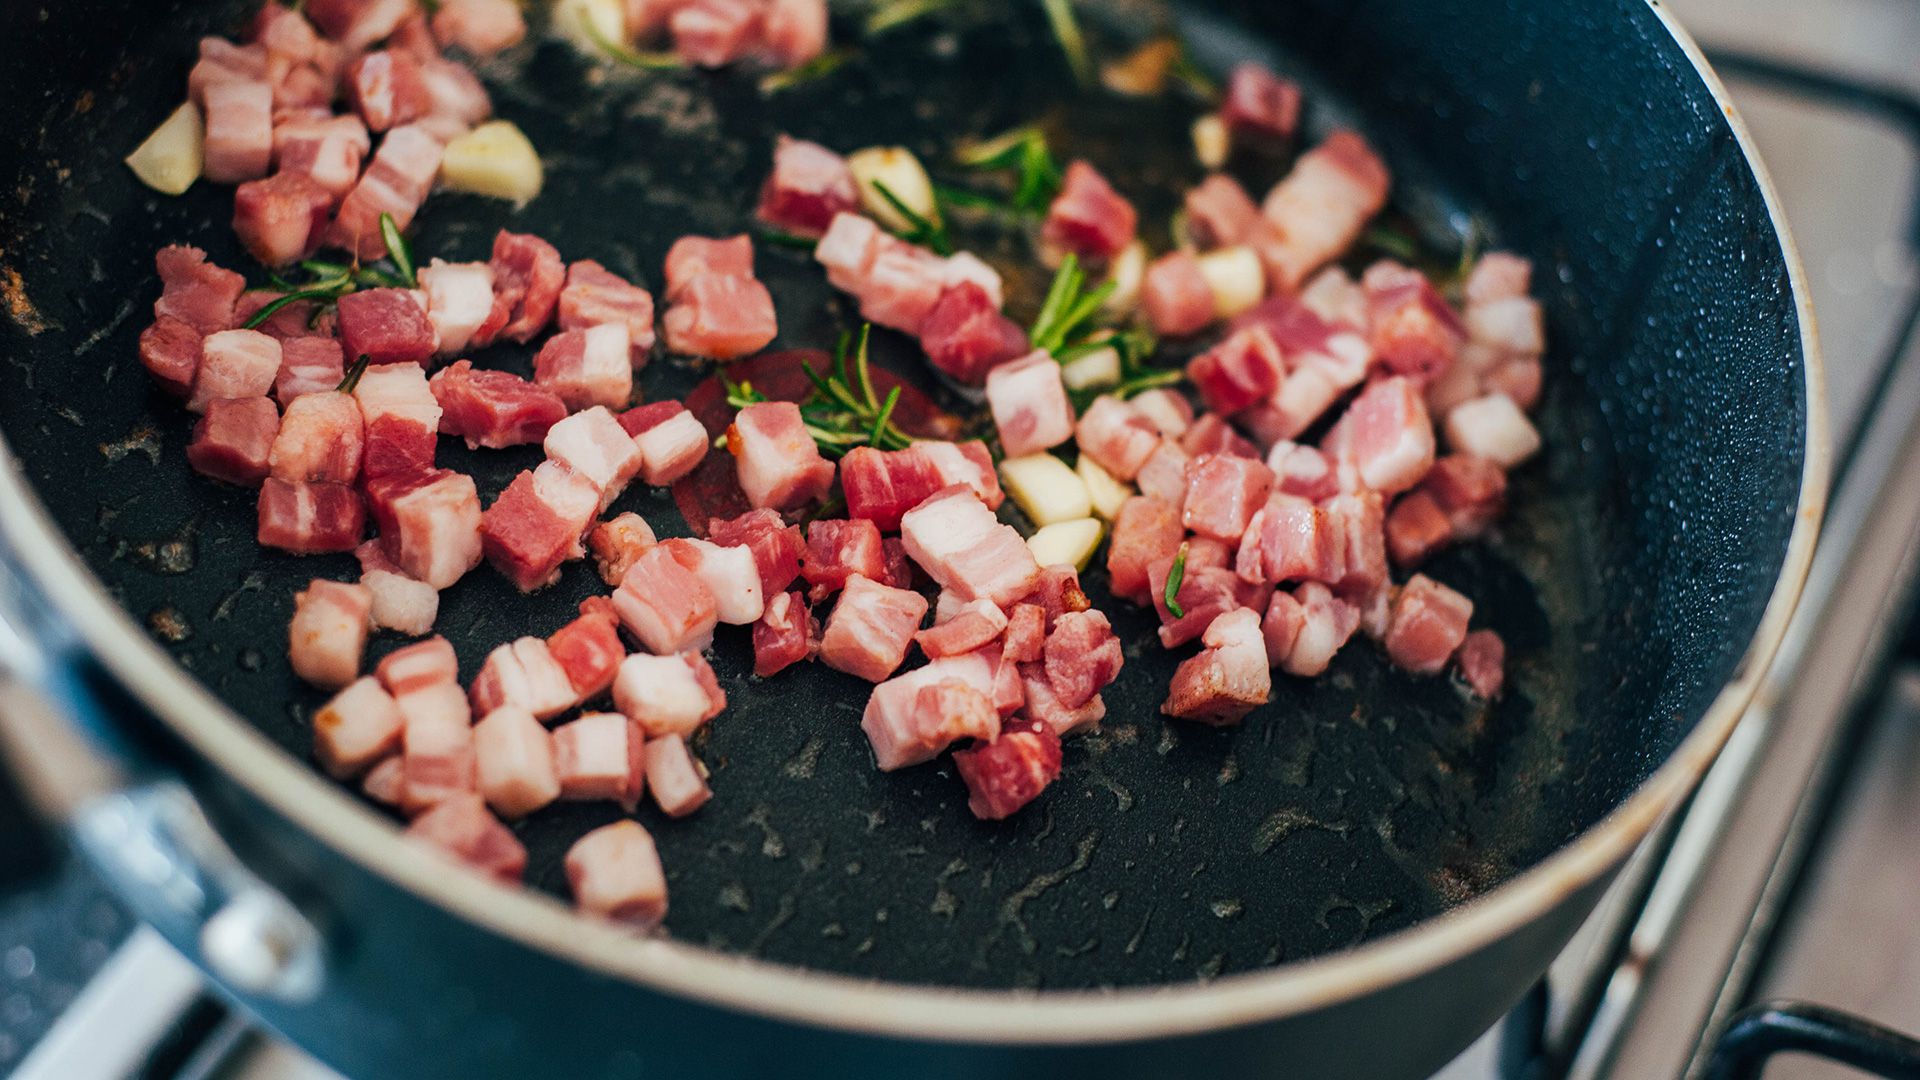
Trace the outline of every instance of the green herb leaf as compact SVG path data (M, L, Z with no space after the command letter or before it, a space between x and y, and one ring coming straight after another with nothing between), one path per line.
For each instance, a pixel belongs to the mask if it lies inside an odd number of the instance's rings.
M771 73L760 80L759 87L763 94L777 94L825 77L842 67L852 58L851 50L837 49L825 53L793 69Z
M758 230L762 240L775 246L811 251L817 247L817 240L769 227L763 227Z
M1068 347L1080 344L1090 332L1089 323L1117 287L1111 282L1104 283L1090 292L1085 292L1086 276L1076 256L1070 253L1064 259L1051 284L1047 296L1031 330L1030 339L1034 348L1046 350L1063 362L1074 357L1068 353Z
M579 21L582 29L591 42L614 60L627 66L641 70L655 71L683 69L686 65L676 54L661 52L645 52L633 50L608 38L595 23L591 16L582 11Z
M807 430L823 453L838 457L857 446L866 445L885 450L905 448L912 440L891 421L903 390L898 384L890 389L883 402L875 392L868 355L871 326L864 324L857 339L850 333L843 334L835 351L834 366L824 374L805 361L800 364L814 391L800 406ZM739 407L766 400L745 383L737 385L727 384L729 404Z
M1382 225L1376 225L1368 229L1361 238L1362 243L1374 249L1389 255L1403 262L1411 263L1419 258L1418 244L1412 236L1399 229Z
M900 235L909 242L927 247L942 256L952 256L954 250L943 223L930 221L910 207L881 180L872 180L870 186L909 223L910 230Z
M1040 0L1054 35L1064 53L1075 78L1083 86L1090 86L1094 81L1094 68L1087 52L1086 44L1069 0Z
M351 281L345 277L335 280L312 284L307 287L281 296L263 306L241 325L243 329L256 329L281 310L297 302L309 300L335 300L346 291L350 291Z
M398 271L399 281L407 288L418 288L418 283L411 251L391 213L381 212L378 220L383 241L390 258Z
M869 12L865 28L868 35L882 33L951 6L955 0L880 0Z
M872 445L878 446L883 444L883 438L889 426L891 416L901 396L901 386L896 384L889 392L870 430L868 441Z
M956 156L959 163L970 169L995 172L1016 171L1014 194L1003 208L1026 213L1044 213L1058 193L1063 181L1062 171L1049 148L1044 134L1036 127L1029 126L1015 129L962 149Z
M1188 543L1183 542L1174 557L1164 589L1163 594L1167 609L1176 619L1184 617L1184 611L1177 599L1177 595L1183 582L1189 547Z
M346 371L343 379L337 386L337 391L343 393L353 393L370 364L370 357L365 354L361 354Z
M1108 391L1123 400L1150 389L1175 385L1184 380L1185 376L1184 369L1172 368L1149 371L1127 378Z
M1183 84L1195 95L1207 102L1216 102L1221 98L1222 92L1218 82L1194 61L1188 49L1184 45L1169 68L1168 75Z

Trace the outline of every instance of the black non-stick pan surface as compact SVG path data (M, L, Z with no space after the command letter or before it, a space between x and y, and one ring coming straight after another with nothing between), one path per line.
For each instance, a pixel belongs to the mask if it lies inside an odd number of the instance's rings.
M948 764L880 774L856 725L869 686L817 664L756 680L744 628L722 628L711 655L731 704L697 742L717 797L685 822L641 810L669 869L674 937L795 965L894 980L976 986L1086 987L1191 980L1309 957L1398 930L1494 887L1597 820L1665 757L1730 673L1769 593L1794 514L1803 403L1794 324L1747 319L1748 298L1787 290L1775 253L1728 277L1729 252L1703 249L1711 222L1757 200L1731 140L1686 146L1660 197L1614 220L1567 221L1530 186L1552 180L1581 206L1588 161L1673 151L1685 126L1641 115L1584 117L1590 127L1520 133L1528 78L1458 44L1422 40L1419 13L1333 4L1183 6L1179 14L1204 65L1259 55L1308 85L1308 128L1361 124L1395 166L1396 212L1445 257L1469 230L1533 257L1550 320L1544 456L1515 474L1511 512L1494 539L1441 555L1426 571L1466 593L1511 647L1510 692L1492 707L1472 702L1452 680L1408 676L1359 639L1316 681L1278 677L1273 701L1227 731L1167 722L1156 711L1180 652L1158 648L1151 615L1110 600L1096 572L1088 590L1128 644L1100 732L1068 742L1063 779L1011 822L977 823ZM308 755L310 714L324 698L291 676L284 641L293 593L313 576L352 579L352 557L291 558L255 544L253 495L194 475L183 458L191 418L147 383L134 345L158 291L151 255L163 243L191 242L262 282L227 226L232 192L202 183L178 200L146 192L118 162L179 100L197 35L238 29L245 7L112 4L85 18L61 12L44 67L8 65L0 166L0 425L44 501L106 585L187 668L292 755ZM1193 103L1078 97L1036 4L986 4L932 17L860 44L858 58L831 76L770 96L740 73L640 73L589 61L551 40L523 47L485 69L498 112L526 129L546 160L547 188L528 208L450 194L430 200L412 242L421 258L484 259L496 229L529 231L657 289L665 249L682 234L742 232L780 131L846 149L897 142L943 164L955 139L1044 120L1062 156L1087 155L1141 206L1148 238L1163 247L1178 193L1201 177L1186 139ZM554 587L526 597L485 567L443 593L440 622L470 678L487 651L507 638L552 632L603 584L579 562ZM856 318L805 253L760 244L758 264L781 313L780 347L825 347ZM558 805L515 827L530 850L529 885L565 895L561 858L576 836L619 815L611 805ZM540 451L471 451L447 439L440 463L473 474L487 500ZM1654 50L1567 58L1597 79L1664 77ZM708 371L661 357L641 379L649 400L682 395ZM687 532L666 493L635 487L614 509L639 511L665 536ZM1489 64L1479 100L1433 98L1434 67ZM927 383L912 343L880 332L876 360ZM1248 185L1264 189L1285 161L1239 162ZM474 358L525 373L530 351L507 347ZM1104 15L1120 25L1156 10L1121 4ZM857 19L841 12L835 34L857 40Z

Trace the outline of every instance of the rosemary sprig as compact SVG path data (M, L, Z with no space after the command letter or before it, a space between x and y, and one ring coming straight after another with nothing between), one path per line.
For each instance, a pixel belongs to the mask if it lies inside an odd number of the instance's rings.
M952 256L954 249L943 220L932 221L912 209L884 182L876 179L870 182L875 191L907 221L910 228L900 236L908 242L927 247L942 256Z
M1361 242L1368 247L1391 256L1403 262L1412 263L1419 258L1419 248L1415 238L1403 230L1385 225L1376 225L1371 227L1362 235Z
M596 24L591 16L583 11L580 18L580 26L590 41L612 59L626 66L645 71L677 70L686 67L685 62L673 53L636 51L608 38Z
M334 301L347 292L353 291L353 278L349 275L341 275L334 278L318 281L284 294L263 306L241 325L243 329L256 329L280 311L297 302L312 300Z
M1041 0L1047 19L1077 82L1084 87L1092 85L1095 77L1094 67L1088 54L1086 44L1069 0Z
M850 49L837 49L826 52L796 68L774 72L763 77L758 84L761 92L768 95L777 94L825 77L842 67L853 57Z
M860 445L885 450L903 449L913 440L892 421L903 390L896 384L882 400L873 387L868 352L871 325L863 327L857 340L849 333L841 338L832 365L823 373L804 361L801 366L814 391L800 406L806 429L822 452L837 457ZM723 381L729 404L737 408L770 400L747 382Z
M382 238L390 259L396 268L400 284L409 289L418 287L417 275L411 251L391 213L381 212L378 220Z
M817 241L811 238L769 227L762 226L758 231L761 239L771 245L799 250L811 251L817 247Z
M1184 43L1168 69L1168 77L1185 85L1192 94L1209 103L1216 102L1222 97L1220 84L1194 60L1189 50Z
M342 393L353 393L370 364L370 357L362 353L347 370L341 382L337 385L336 390Z
M1184 609L1176 598L1184 579L1185 568L1189 550L1189 543L1183 542L1178 550L1170 568L1163 592L1164 599L1169 613L1177 619L1184 617Z
M1148 390L1177 384L1185 378L1185 372L1180 367L1148 370L1124 379L1107 392L1120 398L1125 399Z
M1054 278L1040 312L1031 328L1030 339L1034 348L1047 350L1059 359L1061 351L1084 340L1089 331L1088 322L1101 308L1116 287L1112 282L1104 283L1090 292L1085 291L1086 275L1076 255L1068 253Z
M952 6L955 0L879 0L869 12L865 26L866 33L870 35L882 33Z
M1043 214L1058 194L1063 182L1063 174L1047 143L1044 133L1035 126L1018 128L962 149L956 156L960 164L974 170L1016 173L1015 191L1007 204L1015 211L1033 214Z

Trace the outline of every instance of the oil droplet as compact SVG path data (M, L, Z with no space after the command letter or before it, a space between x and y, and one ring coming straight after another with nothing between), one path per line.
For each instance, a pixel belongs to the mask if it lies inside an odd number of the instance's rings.
M1238 918L1243 913L1243 903L1240 899L1225 898L1214 900L1210 905L1210 909L1215 917L1225 920Z
M238 666L244 670L254 672L261 670L263 663L263 655L257 650L249 647L241 650L236 659Z

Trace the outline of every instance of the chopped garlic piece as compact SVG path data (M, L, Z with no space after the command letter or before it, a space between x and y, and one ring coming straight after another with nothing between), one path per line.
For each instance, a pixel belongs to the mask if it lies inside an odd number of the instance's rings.
M1110 521L1117 515L1121 507L1135 492L1131 486L1118 480L1088 455L1082 453L1078 460L1076 470L1087 489L1094 512L1100 517Z
M1003 460L1000 467L1003 486L1024 514L1037 526L1042 527L1057 522L1089 517L1092 513L1091 500L1085 484L1077 474L1059 458L1047 453L1038 453Z
M1113 259L1106 280L1114 285L1114 290L1102 306L1103 313L1113 318L1122 318L1131 314L1138 305L1148 260L1148 252L1144 242L1136 240Z
M1100 520L1093 517L1053 523L1038 530L1027 542L1036 562L1042 566L1071 565L1078 571L1085 570L1103 538L1105 528Z
M448 189L501 198L524 204L539 194L543 183L543 169L539 156L526 136L511 121L497 120L480 125L446 145L439 178Z
M124 160L143 184L166 195L179 195L186 191L201 174L203 166L204 124L198 108L189 102L180 106Z
M1265 274L1263 265L1256 252L1249 246L1242 245L1221 249L1201 255L1197 259L1199 269L1213 295L1216 318L1230 319L1259 303L1265 295Z
M910 232L914 225L881 193L877 185L882 185L906 207L927 221L937 225L940 219L931 181L921 162L911 151L898 147L870 147L850 154L847 162L856 179L862 205L868 214L892 232Z
M606 51L600 41L626 45L625 8L621 0L558 0L551 12L551 25L581 51L590 55L604 57Z
M1119 381L1121 373L1121 361L1117 350L1111 347L1102 347L1062 365L1061 377L1064 384L1069 390L1082 390L1111 385Z
M1230 133L1223 119L1217 114L1208 114L1195 121L1192 127L1192 137L1197 160L1202 167L1211 170L1217 170L1225 166L1230 152Z

